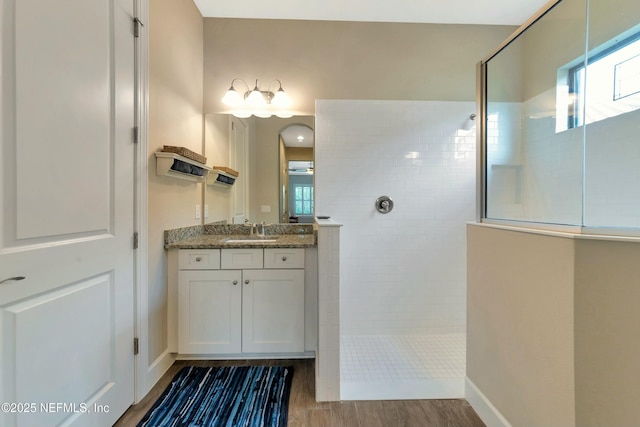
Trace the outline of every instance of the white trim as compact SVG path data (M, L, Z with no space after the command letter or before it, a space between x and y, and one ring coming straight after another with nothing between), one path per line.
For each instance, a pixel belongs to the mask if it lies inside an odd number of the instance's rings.
M468 377L465 378L465 391L466 399L487 427L512 427L508 421Z
M139 341L139 352L135 359L135 403L139 403L171 365L174 359L168 350L163 353L153 362L149 363L148 287L148 168L148 100L149 78L148 70L149 64L149 0L135 0L135 14L143 24L137 40L137 100L136 123L138 127L138 137L135 179L135 228L139 236L135 262L136 274L136 292L135 335Z
M568 225L528 221L510 220L496 219L482 218L481 224L494 225L506 228L528 229L543 232L575 234L581 233L581 227L576 225Z
M631 242L636 243L640 242L640 235L636 236L635 232L631 235L619 235L614 233L614 229L578 227L570 227L563 229L561 225L556 228L549 224L540 224L540 228L537 224L512 222L510 221L499 221L483 219L483 222L467 222L468 225L489 228L499 229L516 232L544 235L548 236L581 240L599 240L612 241Z
M176 360L252 360L275 359L313 359L317 356L315 351L307 351L300 353L296 352L284 353L244 353L222 354L206 354L202 355L198 354L173 354L176 356Z
M137 376L145 383L140 383L136 390L140 392L140 396L136 396L136 403L139 403L142 398L148 393L173 364L176 359L176 355L167 350L150 364L146 368L143 375Z
M330 219L321 219L317 217L315 217L315 223L316 221L318 227L341 227L344 225L343 224Z

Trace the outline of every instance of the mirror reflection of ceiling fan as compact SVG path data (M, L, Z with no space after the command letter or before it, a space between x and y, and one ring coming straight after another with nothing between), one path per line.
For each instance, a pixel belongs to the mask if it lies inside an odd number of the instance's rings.
M289 165L288 169L289 173L298 174L313 174L314 168L314 161L289 161Z

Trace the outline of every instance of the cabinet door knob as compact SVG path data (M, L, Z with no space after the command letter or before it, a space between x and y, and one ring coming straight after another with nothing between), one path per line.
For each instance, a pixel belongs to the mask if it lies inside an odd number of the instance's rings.
M282 259L283 263L285 261L287 261L287 257L285 256L283 256Z
M249 284L250 283L250 279L249 281L248 279L244 281L245 284Z
M203 259L201 257L197 257L195 260L197 262L199 262Z
M237 279L236 281L235 279L232 283L233 285L237 285L238 283Z

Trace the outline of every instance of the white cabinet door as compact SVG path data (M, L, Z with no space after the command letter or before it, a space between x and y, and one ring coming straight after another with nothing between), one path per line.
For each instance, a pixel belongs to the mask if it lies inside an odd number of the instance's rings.
M243 270L242 345L242 351L246 353L283 352L304 352L304 270Z
M237 270L223 271L202 271L180 271L178 288L178 345L179 353L186 354L241 353L241 312L242 288L241 284L242 272Z
M50 1L44 0L0 0L0 96L0 196L3 208L0 218L0 281L18 277L0 284L0 402L19 405L17 411L0 411L0 426L111 426L134 401L134 253L132 244L134 205L134 153L137 148L131 139L134 122L134 65L133 0Z

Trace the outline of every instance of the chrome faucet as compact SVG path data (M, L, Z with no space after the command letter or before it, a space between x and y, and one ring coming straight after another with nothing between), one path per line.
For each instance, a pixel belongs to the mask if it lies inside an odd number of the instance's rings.
M250 227L250 236L256 236L262 238L266 237L265 236L265 228L266 224L264 220L260 223L250 223L248 219L244 219L246 220L244 222L246 226Z
M256 224L256 231L258 236L264 238L265 236L265 223L263 220L260 224Z
M253 236L257 234L257 224L253 223L250 223L248 219L245 219L244 224L249 227L250 227L250 236Z

